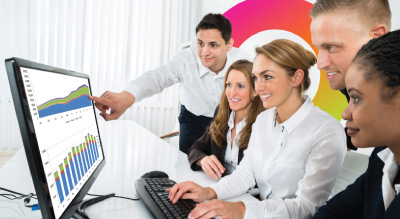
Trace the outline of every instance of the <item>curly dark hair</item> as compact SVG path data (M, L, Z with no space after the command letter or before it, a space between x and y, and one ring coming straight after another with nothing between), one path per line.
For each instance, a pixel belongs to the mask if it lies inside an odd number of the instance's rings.
M384 35L381 37L371 40L359 50L353 61L357 68L363 72L365 80L368 82L377 79L382 82L380 96L383 101L387 103L391 101L397 94L400 89L400 30L397 30Z

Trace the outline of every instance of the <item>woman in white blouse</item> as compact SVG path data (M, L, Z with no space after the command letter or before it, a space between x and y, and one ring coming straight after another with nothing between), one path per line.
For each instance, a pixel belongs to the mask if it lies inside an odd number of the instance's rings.
M171 201L175 203L180 199L192 199L197 202L212 200L198 205L190 214L188 218L211 218L219 215L225 218L309 218L315 213L316 209L325 203L329 196L344 158L346 147L346 138L342 127L339 122L327 113L314 106L310 98L302 94L310 86L309 68L317 62L314 54L293 41L280 39L276 40L256 49L257 54L253 63L253 74L255 78L255 87L258 94L262 99L264 107L270 109L261 113L253 125L252 134L242 161L231 175L223 178L215 185L205 188L191 182L180 183L169 189ZM260 196L261 201L228 202L220 200L242 195L256 183L261 190Z

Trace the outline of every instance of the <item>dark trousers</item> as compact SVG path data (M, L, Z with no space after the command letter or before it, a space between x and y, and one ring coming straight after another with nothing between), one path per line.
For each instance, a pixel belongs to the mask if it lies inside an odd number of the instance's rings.
M189 149L197 139L201 137L206 130L212 120L212 118L204 116L197 116L192 113L186 109L184 105L181 105L181 110L180 114L178 118L180 124L179 139L179 149L183 152L187 154L187 153Z

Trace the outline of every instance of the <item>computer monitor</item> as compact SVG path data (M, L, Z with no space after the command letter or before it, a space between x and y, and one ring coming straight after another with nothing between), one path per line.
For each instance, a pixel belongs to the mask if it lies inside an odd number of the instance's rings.
M88 97L91 93L89 76L84 74L45 65L17 58L12 58L5 61L9 82L20 129L30 171L43 218L70 218L75 212L79 203L85 196L101 170L105 164L105 160L101 142L93 103Z

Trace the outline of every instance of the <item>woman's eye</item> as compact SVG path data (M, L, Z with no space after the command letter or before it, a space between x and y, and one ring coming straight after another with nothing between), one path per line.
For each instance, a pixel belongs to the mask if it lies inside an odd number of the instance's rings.
M227 83L226 86L227 87L231 87L233 85L231 83Z
M355 96L351 96L352 100L353 98L353 103L356 103L361 99Z
M239 84L238 87L240 88L244 88L245 86L241 84Z
M271 76L267 75L265 75L264 78L266 80L268 80L272 78Z

